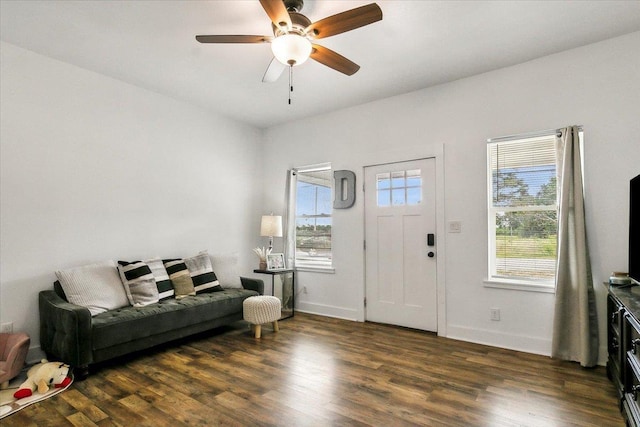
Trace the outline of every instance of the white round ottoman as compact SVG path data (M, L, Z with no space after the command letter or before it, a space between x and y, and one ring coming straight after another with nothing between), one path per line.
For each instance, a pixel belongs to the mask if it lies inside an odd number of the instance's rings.
M250 323L256 339L261 337L261 325L269 323L273 324L274 332L278 332L278 320L281 316L281 304L280 299L274 296L253 296L243 300L243 316L244 320Z

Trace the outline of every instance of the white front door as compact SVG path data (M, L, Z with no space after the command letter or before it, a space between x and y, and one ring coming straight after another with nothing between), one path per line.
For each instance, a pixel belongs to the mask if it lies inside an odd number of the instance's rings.
M366 303L365 312L366 320L437 332L436 241L435 237L436 223L435 158L365 167L365 221Z

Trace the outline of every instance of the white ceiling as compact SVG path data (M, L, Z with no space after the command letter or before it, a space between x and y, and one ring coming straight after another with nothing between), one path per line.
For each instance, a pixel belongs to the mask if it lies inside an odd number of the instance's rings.
M360 64L361 70L349 77L311 60L295 68L293 103L288 105L288 80L286 71L276 83L261 83L262 76L272 56L269 44L200 44L193 39L196 34L244 34L271 35L271 22L257 0L211 1L2 1L0 5L1 37L3 41L157 92L201 106L258 127L266 127L427 87L519 63L557 52L640 30L640 1L425 1L377 0L384 16L383 21L317 42ZM372 1L306 0L302 13L313 21L366 4Z

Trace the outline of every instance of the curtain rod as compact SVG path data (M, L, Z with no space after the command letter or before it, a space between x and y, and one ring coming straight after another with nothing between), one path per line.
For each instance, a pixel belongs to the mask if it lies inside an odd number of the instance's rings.
M487 139L487 143L503 142L506 141L522 139L539 137L548 136L554 134L558 137L562 136L561 135L561 129L551 129L547 130L525 133L512 135L502 136L494 138ZM583 129L581 125L577 126L579 131L582 133Z
M322 163L311 165L293 168L291 170L297 173L298 172L314 172L326 170L331 168L331 163L329 162L325 162L327 163Z

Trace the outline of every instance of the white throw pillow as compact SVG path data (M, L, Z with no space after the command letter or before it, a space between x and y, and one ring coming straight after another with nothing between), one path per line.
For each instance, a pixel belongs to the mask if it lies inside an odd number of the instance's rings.
M88 308L93 316L109 310L128 306L129 302L117 269L115 262L111 260L100 263L55 272L69 302L78 305Z
M242 285L240 279L240 274L238 262L238 254L234 251L233 253L217 254L210 255L213 270L222 288L227 289L242 289Z

